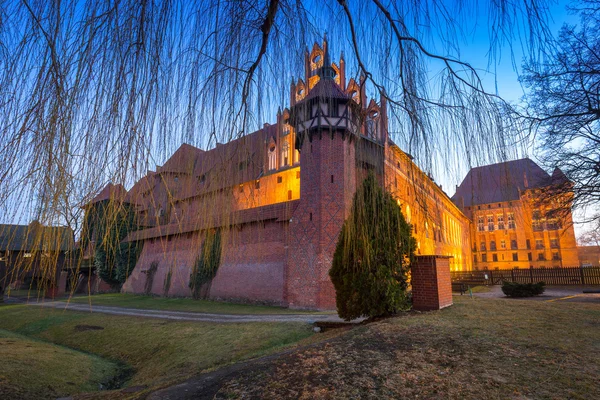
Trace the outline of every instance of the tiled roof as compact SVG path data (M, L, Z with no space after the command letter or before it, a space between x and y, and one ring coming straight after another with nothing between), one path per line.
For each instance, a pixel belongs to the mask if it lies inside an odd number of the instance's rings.
M164 165L157 170L158 173L168 172L173 173L178 173L191 174L195 171L196 164L201 157L205 152L198 148L185 143L179 147L179 148L167 161Z
M32 251L36 250L59 251L65 251L73 249L74 245L74 240L73 231L67 227L53 227L43 226L35 221L27 225L12 225L0 224L0 251Z
M458 188L452 199L456 204L469 206L507 201L519 200L521 191L548 186L552 181L552 177L530 159L527 158L479 167L471 169Z
M91 200L88 204L89 205L100 202L105 200L109 200L118 201L124 200L127 194L127 190L120 184L115 185L109 182L98 194L98 195Z
M305 99L305 100L312 99L317 97L328 98L345 99L349 99L352 97L343 91L340 87L334 80L326 79L320 79L317 83L309 92Z
M282 221L289 220L292 216L299 203L299 200L275 204L244 210L237 211L229 215L224 215L206 218L201 214L194 220L189 220L181 224L174 224L162 225L130 233L124 240L124 242L136 241L187 233L232 224L241 224L251 222L269 220L274 220Z
M137 181L133 186L127 193L125 198L125 202L136 205L140 206L144 206L143 194L152 190L155 186L155 178L157 172L149 171L146 176Z

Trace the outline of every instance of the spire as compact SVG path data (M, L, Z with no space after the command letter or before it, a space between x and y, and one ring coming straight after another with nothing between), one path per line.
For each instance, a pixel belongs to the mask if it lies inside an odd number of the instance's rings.
M331 61L329 54L329 48L327 40L327 36L325 33L323 42L324 44L324 50L323 65L319 71L319 75L321 79L329 80L333 80L335 77L335 70L332 68Z

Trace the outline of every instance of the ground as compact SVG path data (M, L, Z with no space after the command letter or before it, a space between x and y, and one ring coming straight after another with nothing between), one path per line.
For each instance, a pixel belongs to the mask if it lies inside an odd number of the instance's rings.
M219 383L203 384L201 375L184 384L155 393L150 399L246 398L267 399L297 398L306 399L388 398L513 399L581 399L600 398L600 343L598 336L600 325L600 303L571 303L567 301L529 301L525 300L473 298L457 296L455 305L439 312L407 314L356 328L343 335L312 347L287 354L273 361L259 362L218 377Z
M89 361L82 358L79 364L87 366L65 393L85 391L103 381L111 368L119 367L122 390L93 392L75 397L141 398L150 395L150 399L211 398L429 398L510 398L519 399L600 398L600 340L600 301L575 302L557 297L538 301L461 296L455 296L455 305L442 311L426 313L409 312L396 317L343 330L334 330L312 335L311 325L298 323L237 323L177 322L155 319L85 313L21 305L0 306L0 329L19 334L18 338L48 346L60 345L57 350L97 357ZM14 378L20 362L10 362L0 372L0 387L17 393L24 388L38 391L39 397L59 394ZM38 381L55 382L41 363ZM24 350L21 361L30 357ZM231 365L240 360L250 360L244 363Z
M170 321L158 319L76 312L30 305L2 305L0 309L0 332L9 331L17 334L24 340L31 339L36 342L63 351L67 348L81 356L92 354L106 363L119 365L119 371L113 372L114 384L132 388L135 393L107 392L96 393L101 397L114 398L133 396L141 396L151 390L172 384L204 371L248 358L279 351L292 344L312 339L313 333L310 325L305 323L230 323L226 324ZM44 363L31 356L30 349L16 350L11 342L11 350L21 352L20 361L13 363L14 355L0 353L12 362L1 369L2 399L44 398L99 389L93 382L103 380L91 378L103 375L104 364L87 366L89 378L78 381L74 388L55 385L55 376L49 372L62 364L52 360ZM14 380L21 363L30 362L32 368L40 367L39 373L25 379ZM56 358L64 360L58 352ZM34 378L39 385L31 384Z

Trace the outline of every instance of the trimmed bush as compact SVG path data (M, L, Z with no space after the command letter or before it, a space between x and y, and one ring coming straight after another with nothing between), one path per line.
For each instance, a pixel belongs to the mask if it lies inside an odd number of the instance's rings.
M531 297L539 295L545 292L545 282L532 283L528 283L524 284L515 282L503 281L502 290L505 295L509 297L519 298L526 297Z
M339 316L346 320L362 317L376 317L388 315L400 310L410 308L409 301L406 293L407 285L407 276L416 245L416 241L411 234L412 229L403 216L395 199L378 184L372 172L364 181L355 194L350 215L343 225L334 255L330 276L336 291L336 304Z

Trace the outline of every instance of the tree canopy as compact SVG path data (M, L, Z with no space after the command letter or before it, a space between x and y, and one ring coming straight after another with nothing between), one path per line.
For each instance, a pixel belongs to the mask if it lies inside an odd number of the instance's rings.
M461 59L460 45L483 18L489 27L490 63L502 47L517 38L534 54L548 41L548 2L541 0L480 2L473 0L449 1L298 1L294 0L192 1L59 1L25 0L0 2L0 159L0 206L6 218L15 219L18 213L33 213L44 222L64 218L65 194L75 181L77 190L67 202L78 207L87 195L109 180L126 185L160 162L184 141L205 148L243 135L273 120L277 106L286 107L290 78L301 76L303 53L326 32L335 52L344 50L350 77L364 76L373 94L388 97L391 135L398 144L417 157L425 170L438 161L450 169L459 158L470 164L506 155L506 123L501 100L485 91L477 71Z
M524 68L523 81L529 88L526 119L529 131L539 137L539 144L543 160L547 166L560 168L574 184L566 188L574 191L573 201L577 207L590 208L587 216L589 220L600 221L600 211L597 207L600 203L600 34L600 1L589 0L578 3L578 12L581 18L580 26L564 25L554 45L544 59L527 63Z

